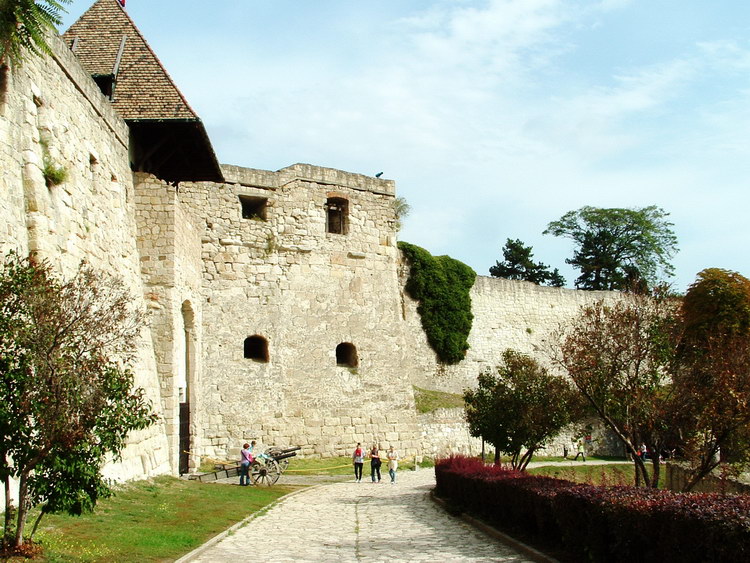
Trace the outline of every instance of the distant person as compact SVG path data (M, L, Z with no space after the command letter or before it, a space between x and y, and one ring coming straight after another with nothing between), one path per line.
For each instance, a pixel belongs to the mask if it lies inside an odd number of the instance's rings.
M361 482L362 476L363 466L366 454L361 446L361 443L358 442L352 456L354 468L355 478L355 482Z
M371 462L371 478L373 483L381 481L381 462L378 445L373 445L370 451L369 455Z
M577 453L574 459L572 460L576 461L580 455L584 461L583 462L587 461L585 459L585 445L583 440L579 440L577 446Z
M391 485L396 483L396 475L398 467L398 463L399 457L393 446L391 445L387 453L388 465L389 473L391 481Z
M240 486L245 486L249 485L249 468L254 459L251 444L245 443L241 451L240 466ZM255 443L253 440L253 446Z

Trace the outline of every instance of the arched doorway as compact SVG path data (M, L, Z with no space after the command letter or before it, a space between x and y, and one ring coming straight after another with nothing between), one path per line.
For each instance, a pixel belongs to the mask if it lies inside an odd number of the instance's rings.
M189 458L192 445L190 431L191 407L190 398L194 375L194 314L190 302L186 301L181 305L184 345L184 356L178 382L179 410L179 474L189 473Z

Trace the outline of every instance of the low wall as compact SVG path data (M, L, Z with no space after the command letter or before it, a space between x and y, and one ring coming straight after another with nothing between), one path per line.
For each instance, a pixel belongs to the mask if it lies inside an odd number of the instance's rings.
M725 493L750 494L750 483L742 482L728 478L723 478L715 473L706 477L694 487L691 492L710 493L720 492ZM667 463L665 474L665 488L677 492L682 491L688 479L688 474L685 468L677 463Z
M479 455L481 451L481 439L471 437L467 424L463 418L463 408L441 408L432 412L418 415L418 425L421 431L421 454L426 457L445 457L452 454L461 454L469 456Z

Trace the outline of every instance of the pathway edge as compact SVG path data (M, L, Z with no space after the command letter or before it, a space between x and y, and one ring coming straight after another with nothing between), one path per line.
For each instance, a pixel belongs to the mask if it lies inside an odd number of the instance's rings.
M488 524L462 511L457 517L491 537L527 556L538 563L560 563L559 561L536 549L510 536ZM445 500L437 496L433 489L429 494L433 501L449 514L452 514Z
M263 515L271 509L294 495L320 487L322 484L305 486L295 491L289 493L279 498L218 534L185 555L174 561L174 563L187 563L191 561L238 529L244 526L253 520Z

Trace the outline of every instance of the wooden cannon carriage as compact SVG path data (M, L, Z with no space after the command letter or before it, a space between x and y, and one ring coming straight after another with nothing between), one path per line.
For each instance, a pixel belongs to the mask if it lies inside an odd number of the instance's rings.
M269 448L264 452L258 455L250 466L249 473L252 480L253 484L258 485L264 484L269 486L276 483L289 464L289 458L296 456L300 446L284 448L273 447Z
M249 475L254 485L265 485L270 486L276 483L282 474L288 467L290 458L296 456L300 446L284 448L271 447L256 456L249 469ZM235 477L239 475L240 463L234 464L224 464L214 472L190 477L202 481L213 481Z

